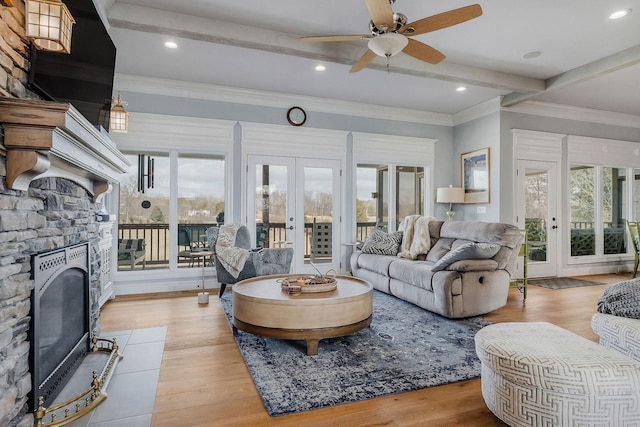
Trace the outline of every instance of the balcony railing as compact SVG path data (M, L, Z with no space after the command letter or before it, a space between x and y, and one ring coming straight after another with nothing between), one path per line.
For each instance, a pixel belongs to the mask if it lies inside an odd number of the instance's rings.
M146 244L146 264L148 268L168 267L170 249L169 224L118 224L118 239L144 239ZM286 231L284 223L256 224L256 241L254 246L271 247L278 247L286 244ZM218 225L211 223L185 224L185 223L178 224L178 229L184 228L188 231L189 240L195 246L207 246L206 237L206 228ZM311 255L313 243L313 223L304 223L304 259L311 259ZM357 223L356 234L356 239L360 241L364 240L375 226L375 222ZM179 266L189 266L189 259L179 259ZM179 250L185 249L189 246L189 242L180 242Z

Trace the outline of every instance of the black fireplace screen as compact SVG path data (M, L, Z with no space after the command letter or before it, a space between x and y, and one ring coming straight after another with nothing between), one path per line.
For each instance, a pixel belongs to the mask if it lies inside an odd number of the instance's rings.
M43 396L46 405L50 404L77 368L88 351L89 345L89 281L88 242L32 256L32 269L35 288L32 295L32 309L30 334L31 348L30 358L33 383L31 404L34 409L38 397Z

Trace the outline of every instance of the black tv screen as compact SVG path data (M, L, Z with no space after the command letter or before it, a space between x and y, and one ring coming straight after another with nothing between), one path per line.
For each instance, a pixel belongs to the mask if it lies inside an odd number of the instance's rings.
M71 49L71 54L58 53L38 50L32 44L31 53L31 65L29 77L29 88L47 100L63 102L69 102L85 116L93 125L100 125L109 130L108 113L101 121L100 110L112 98L114 72L116 57L116 48L104 26L92 0L63 0L76 22L73 26Z

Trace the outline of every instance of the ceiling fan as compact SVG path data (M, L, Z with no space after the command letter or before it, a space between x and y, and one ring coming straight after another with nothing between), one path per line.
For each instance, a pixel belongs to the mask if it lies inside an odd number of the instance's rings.
M420 60L436 65L446 57L443 53L432 47L408 37L419 35L446 28L472 19L482 15L482 7L477 4L471 5L421 19L407 24L407 17L400 13L393 12L391 6L396 0L365 0L371 19L369 26L371 35L338 35L303 37L299 40L307 42L333 42L359 40L369 40L368 49L350 69L351 73L357 72L365 68L376 56L387 57L387 69L389 69L388 59L398 53L403 52Z

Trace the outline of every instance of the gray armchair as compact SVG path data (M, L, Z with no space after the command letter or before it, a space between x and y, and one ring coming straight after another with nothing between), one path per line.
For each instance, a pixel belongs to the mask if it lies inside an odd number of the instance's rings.
M215 263L217 279L221 283L219 294L220 298L225 290L227 284L231 285L245 279L253 277L289 273L291 264L293 257L293 248L265 248L259 251L251 251L251 245L252 241L249 231L246 226L241 226L236 232L235 246L249 250L249 257L238 277L234 278L222 265L216 256ZM206 230L207 240L210 248L214 250L218 236L219 227L212 227Z

